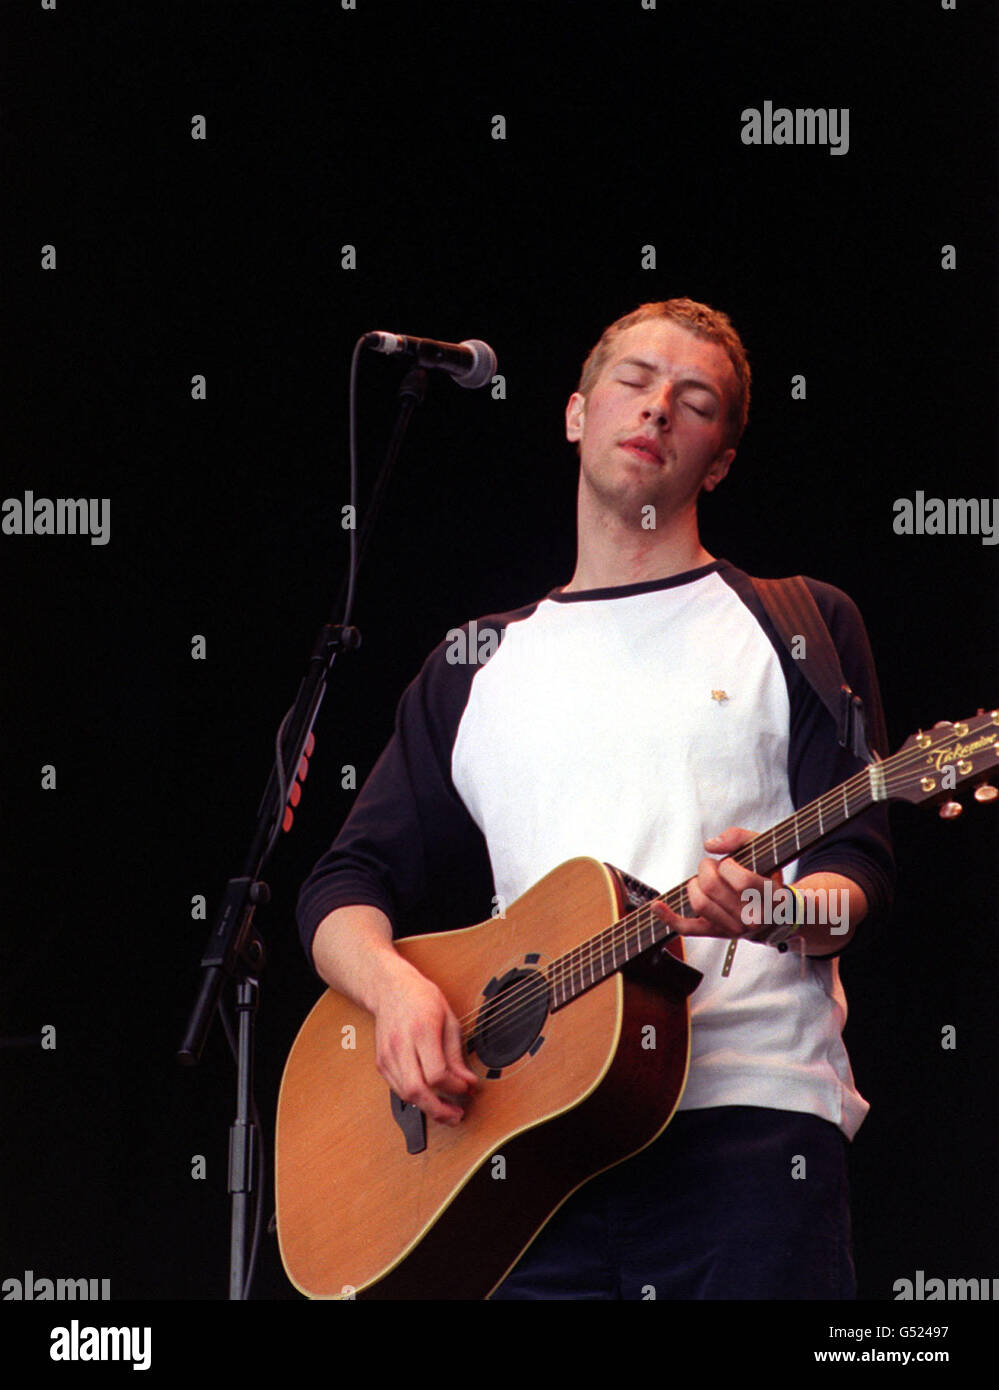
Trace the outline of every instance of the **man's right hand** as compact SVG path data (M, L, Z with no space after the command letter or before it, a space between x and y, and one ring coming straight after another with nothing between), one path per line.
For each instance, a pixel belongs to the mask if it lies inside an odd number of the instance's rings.
M313 958L319 975L331 986L368 1010L376 1020L376 1064L380 1074L403 1101L418 1105L431 1119L456 1126L465 1112L455 1098L466 1096L478 1079L464 1062L460 1025L440 990L394 949L390 919L374 906L353 905L333 910L320 924L313 943Z
M379 990L373 1011L376 1025L376 1063L379 1072L402 1101L417 1105L430 1119L457 1126L465 1113L457 1098L467 1095L478 1079L464 1062L461 1027L439 988L401 957L396 957L398 964Z

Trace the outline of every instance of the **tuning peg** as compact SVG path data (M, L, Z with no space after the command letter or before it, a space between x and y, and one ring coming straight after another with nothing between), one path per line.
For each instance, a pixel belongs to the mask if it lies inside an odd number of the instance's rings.
M960 802L952 801L947 801L940 806L939 813L941 818L949 819L959 817L963 810L963 806Z
M975 787L974 796L977 801L984 803L994 801L999 794L999 790L994 786L988 783L983 783Z

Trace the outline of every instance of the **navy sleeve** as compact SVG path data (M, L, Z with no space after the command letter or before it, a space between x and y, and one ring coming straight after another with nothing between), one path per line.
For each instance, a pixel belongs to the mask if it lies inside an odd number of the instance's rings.
M837 872L861 886L868 900L868 914L864 921L865 931L884 921L891 908L896 877L886 803L879 803L840 828L829 839L801 854L798 863L799 877L818 872ZM833 719L792 658L789 683L792 705L788 778L795 807L800 808L856 773L864 764L840 745ZM870 644L861 615L852 600L836 587L811 579L805 579L831 635L846 680L863 702L869 747L882 758L889 752L882 703Z
M438 895L446 917L445 901L454 909L449 920L440 920L439 929L466 924L476 918L469 905L475 902L479 917L492 885L484 840L455 789L451 776L451 751L476 667L449 663L444 642L433 651L399 703L393 735L370 774L330 850L318 862L300 890L297 912L300 936L310 961L314 934L326 914L341 906L361 904L376 906L388 916L397 935L401 925L412 929L419 908Z
M791 800L798 810L856 773L864 764L838 742L838 731L831 716L794 659L768 616L748 576L726 564L721 572L757 618L772 643L784 671L790 702L788 777ZM802 853L797 861L799 878L817 872L838 872L859 885L868 900L868 912L863 924L865 934L885 921L893 900L896 873L886 803L879 803L841 827L820 844ZM884 715L871 647L859 609L846 594L834 586L806 577L805 581L830 632L846 680L863 702L869 746L882 758L888 754Z

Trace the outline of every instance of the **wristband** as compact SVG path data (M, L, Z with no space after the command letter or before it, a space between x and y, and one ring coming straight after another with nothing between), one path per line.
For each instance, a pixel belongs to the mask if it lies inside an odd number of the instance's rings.
M803 892L792 885L784 885L793 896L795 905L794 922L790 924L774 926L765 936L756 936L756 940L775 947L782 952L786 952L788 948L788 942L805 923L806 915L806 905Z

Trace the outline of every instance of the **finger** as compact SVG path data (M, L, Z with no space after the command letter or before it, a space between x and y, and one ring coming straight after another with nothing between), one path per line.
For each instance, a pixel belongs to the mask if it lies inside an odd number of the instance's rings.
M464 1116L464 1110L457 1100L435 1090L428 1085L422 1085L415 1090L410 1103L417 1105L428 1117L436 1122L453 1126L459 1125Z
M459 1124L464 1113L460 1106L438 1095L422 1080L414 1080L412 1071L403 1071L396 1075L389 1071L380 1072L398 1096L408 1104L414 1105L421 1109L428 1118L440 1123L454 1125Z
M755 837L755 833L743 827L729 827L717 835L710 837L704 841L705 848L711 853L728 852L740 848Z
M650 903L651 910L673 930L680 935L694 936L711 934L710 923L699 917L683 917L672 911L661 899Z
M749 888L759 888L763 881L760 876L730 857L718 861L706 860L701 864L713 864L715 877L718 883L725 886L721 892L730 891L738 898Z
M418 1039L418 1053L424 1078L438 1101L447 1107L447 1113L451 1123L459 1123L465 1116L463 1099L479 1079L462 1062L460 1024L448 1008L442 1023L443 1032L440 1036L434 1029Z
M740 934L743 928L742 919L743 900L741 894L729 883L717 861L705 860L701 865L698 876L687 885L688 897L695 912L713 925L716 934L728 936Z
M399 1097L408 1104L416 1105L431 1119L439 1123L458 1124L464 1113L459 1106L436 1093L424 1067L418 1044L408 1039L387 1043L384 1059L378 1061L378 1070Z
M699 884L719 913L738 918L744 926L763 924L755 920L758 914L750 912L755 903L768 899L767 878L752 872L729 857L719 861L706 860L702 862ZM783 889L783 878L779 871L769 877L774 889ZM704 915L713 916L711 909L704 909Z
M753 872L729 856L719 860L704 859L699 867L698 884L718 912L733 918L738 917L743 925L761 925L746 913L753 900L765 899L767 878ZM769 877L775 887L783 887L783 875L778 871ZM704 908L704 914L715 919L715 913L709 908Z

